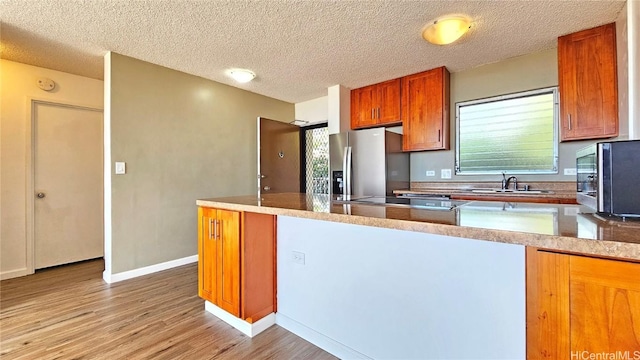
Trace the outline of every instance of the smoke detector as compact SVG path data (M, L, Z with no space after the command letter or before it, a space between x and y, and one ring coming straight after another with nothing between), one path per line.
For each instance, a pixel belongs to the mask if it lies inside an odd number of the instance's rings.
M50 91L54 89L56 85L54 81L48 78L41 78L37 79L37 86L41 89L45 91Z

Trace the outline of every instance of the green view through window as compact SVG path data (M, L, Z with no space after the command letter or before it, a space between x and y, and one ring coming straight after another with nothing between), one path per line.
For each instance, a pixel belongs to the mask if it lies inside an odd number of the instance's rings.
M553 87L477 100L456 103L457 140L456 153L456 174L462 175L471 174L497 174L504 172L511 174L546 174L557 173L558 149L557 133L558 113L558 100L557 87Z

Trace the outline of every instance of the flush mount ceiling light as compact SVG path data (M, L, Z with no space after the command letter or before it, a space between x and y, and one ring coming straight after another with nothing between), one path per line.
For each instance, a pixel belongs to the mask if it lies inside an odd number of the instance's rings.
M252 71L244 69L233 69L228 72L231 77L235 80L240 83L246 83L254 79L256 75Z
M462 16L449 16L440 18L432 22L425 27L422 33L423 38L433 44L440 45L444 45L452 43L465 34L471 27L471 20Z

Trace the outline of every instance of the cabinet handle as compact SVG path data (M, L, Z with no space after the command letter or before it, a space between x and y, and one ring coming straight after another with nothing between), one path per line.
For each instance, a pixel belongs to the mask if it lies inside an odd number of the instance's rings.
M571 114L569 112L568 117L568 129L571 130L572 130Z
M217 219L212 221L214 221L214 239L218 239L218 221Z
M438 142L441 142L441 130L438 130Z
M373 107L371 110L371 119L374 119L375 117L375 110Z
M209 239L211 239L213 234L212 223L213 223L213 219L209 218L208 217L209 222L208 220L209 226L209 230L208 235L209 233Z
M380 119L380 108L377 108L377 118Z

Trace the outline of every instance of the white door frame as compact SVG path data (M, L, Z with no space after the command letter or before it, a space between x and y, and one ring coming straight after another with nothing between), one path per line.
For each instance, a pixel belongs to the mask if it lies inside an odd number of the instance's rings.
M27 114L26 135L26 232L26 264L27 274L33 274L35 270L35 218L34 214L35 210L35 153L34 149L35 143L35 107L38 105L46 105L67 108L99 112L103 113L103 109L91 106L29 97L27 99ZM104 116L102 121L104 125Z

